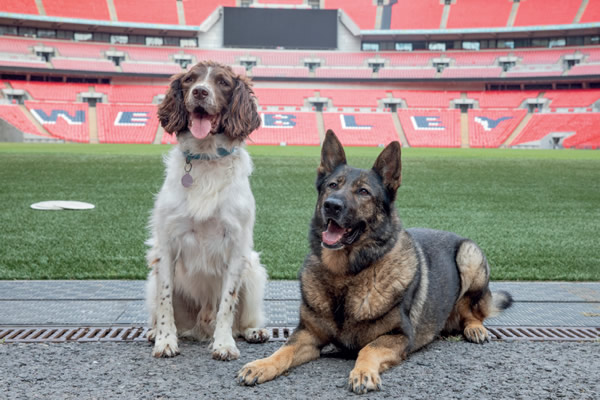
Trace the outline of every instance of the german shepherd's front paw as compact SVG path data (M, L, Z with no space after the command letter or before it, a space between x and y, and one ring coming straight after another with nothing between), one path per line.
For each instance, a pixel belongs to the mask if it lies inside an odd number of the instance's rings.
M481 324L471 324L466 326L463 332L464 335L467 340L478 344L482 344L490 341L489 334L486 328Z
M268 359L260 359L246 364L238 373L237 380L240 385L252 386L272 380L278 376L278 368Z
M378 371L374 370L367 369L362 367L355 367L351 372L349 377L348 384L348 389L353 392L357 394L364 394L370 391L377 391L381 390L381 380Z

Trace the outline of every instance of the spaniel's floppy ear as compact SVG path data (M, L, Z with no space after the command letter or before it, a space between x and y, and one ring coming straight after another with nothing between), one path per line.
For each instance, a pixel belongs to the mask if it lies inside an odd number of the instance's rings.
M158 117L162 126L166 132L175 134L187 128L188 124L188 112L185 106L184 96L181 84L181 79L185 73L181 73L173 76L169 89L166 94L164 99L158 108Z
M222 122L224 129L224 133L231 138L244 138L260 127L261 119L258 113L254 94L252 90L250 81L245 76L238 76L235 81L235 87L231 97L231 101L223 115Z

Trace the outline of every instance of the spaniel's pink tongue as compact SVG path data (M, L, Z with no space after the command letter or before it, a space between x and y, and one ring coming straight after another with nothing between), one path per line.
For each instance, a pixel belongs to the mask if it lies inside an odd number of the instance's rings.
M330 245L334 245L340 241L345 233L345 229L341 227L334 222L330 221L327 226L327 230L322 233L322 240L325 244Z
M210 117L205 117L205 118L198 116L194 114L190 123L190 127L189 128L194 137L198 139L202 139L206 137L210 132L212 127Z

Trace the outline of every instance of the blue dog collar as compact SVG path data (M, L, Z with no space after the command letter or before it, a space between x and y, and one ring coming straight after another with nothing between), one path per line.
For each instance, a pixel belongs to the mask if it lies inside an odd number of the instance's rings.
M194 154L188 151L183 152L186 162L184 169L185 173L181 180L182 185L187 188L193 185L193 177L189 173L192 168L191 160L203 160L208 161L220 159L231 155L237 152L238 148L234 147L230 150L220 147L216 148L216 154L200 153Z

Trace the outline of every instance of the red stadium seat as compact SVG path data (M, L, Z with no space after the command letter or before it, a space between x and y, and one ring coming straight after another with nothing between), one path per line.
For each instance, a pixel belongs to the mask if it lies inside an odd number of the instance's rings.
M259 77L275 77L279 78L283 77L292 78L290 77L299 78L309 78L309 71L307 67L263 67L257 66L252 68L252 76Z
M29 134L40 136L47 136L39 131L35 125L24 115L22 110L18 106L14 105L0 105L0 119L4 120L19 130L24 133Z
M444 6L439 0L421 0L417 1L411 0L398 0L392 7L391 25L390 28L394 30L399 29L439 29L441 24L441 19Z
M42 82L11 81L11 86L16 89L21 89L27 91L34 100L55 101L60 101L75 102L77 99L77 95L82 92L88 92L90 85L86 84L78 84Z
M228 65L232 65L236 63L236 59L247 54L247 51L235 50L206 50L190 49L186 49L185 53L195 56L198 62L210 60L222 63Z
M335 107L377 107L379 99L387 98L387 91L380 89L364 89L360 90L356 89L320 89L320 96L332 99L333 105Z
M20 67L40 69L45 69L49 68L46 62L42 61L38 59L28 58L4 58L0 56L0 65L7 67Z
M537 91L486 91L484 92L468 92L466 97L479 101L479 108L519 108L525 100L529 98L534 98L538 96L539 92Z
M589 1L581 18L579 23L592 23L600 21L600 3L595 1Z
M325 9L341 9L362 29L375 29L375 24L377 8L371 0L350 1L346 0L324 0L325 5L324 6Z
M539 77L561 76L564 72L561 67L553 66L544 66L542 67L515 67L509 71L505 72L505 77L510 78Z
M258 65L277 66L304 66L301 59L307 58L311 58L311 53L298 51L268 51L250 50L248 55L256 57L259 61Z
M315 77L320 78L355 78L366 79L371 78L373 73L371 68L364 67L348 68L332 68L322 67L317 69L315 73Z
M89 135L88 112L88 103L66 103L25 101L25 105L42 126L55 137L68 141L88 143L90 140Z
M514 24L514 26L529 26L544 25L567 24L572 24L579 8L580 2L564 1L552 2L551 4L546 0L527 0L519 3L519 7Z
M96 92L107 94L108 103L129 104L133 103L138 104L151 104L155 96L166 93L168 86L167 84L163 85L95 85Z
M176 0L113 0L115 9L117 15L118 21L124 22L140 22L160 24L178 24Z
M468 110L469 126L469 146L472 148L496 148L501 146L508 138L525 116L528 111L524 109L520 110L473 110Z
M110 21L110 16L108 6L106 1L93 1L87 2L76 0L43 0L43 6L47 16L90 19Z
M504 0L486 0L483 7L480 0L460 0L450 6L447 27L451 29L462 28L477 28L500 27L506 27L511 12L512 2Z
M31 55L33 46L35 46L37 42L33 40L29 39L25 39L12 37L0 37L0 53L9 53L27 55Z
M153 105L135 105L113 104L97 104L98 134L99 143L132 143L147 144L152 143L157 132L159 122L156 116L157 106Z
M314 90L310 89L287 89L283 90L281 89L261 88L254 88L254 92L258 100L259 106L303 106L305 98L314 97Z
M460 110L436 110L414 109L399 109L398 114L403 129L409 145L413 147L461 147L460 121Z
M211 13L220 6L229 7L236 7L236 0L204 0L200 1L196 0L182 0L185 17L185 23L188 25L201 25Z
M393 79L431 79L436 76L437 70L433 67L407 68L386 68L388 67L378 70L378 76L376 77L384 79L386 78Z
M258 4L283 5L303 5L305 1L301 0L258 0Z
M123 72L131 73L154 74L161 74L172 75L183 71L180 65L175 63L157 62L141 62L123 61L120 65Z
M279 113L275 112L265 112L260 114L263 121L260 128L249 137L248 144L265 145L279 145L283 143L290 145L319 145L319 135L316 123L316 114L311 112L288 112L284 111Z
M67 57L100 59L104 58L103 52L110 50L111 46L108 44L86 43L82 43L59 40L43 40L43 45L56 48L56 56Z
M12 13L26 14L39 15L35 0L21 0L17 1L11 0L0 0L0 8L3 12Z
M429 91L425 90L421 91L404 91L394 90L392 92L394 98L401 98L405 100L409 108L439 108L446 109L450 107L450 101L454 99L460 98L461 94L457 91Z
M125 52L129 56L129 60L134 61L155 61L172 62L172 56L180 53L181 49L174 47L160 47L138 46L128 45L130 46L115 46L115 50Z
M431 59L440 57L442 53L434 52L383 52L378 55L382 58L390 60L390 66L413 67L420 67L429 65Z
M587 107L591 106L600 99L600 89L592 89L588 90L567 90L545 91L544 97L551 100L550 107L556 108L563 107L561 108L570 107Z
M335 66L355 66L359 67L366 66L366 60L370 58L374 58L376 54L375 53L363 52L347 53L349 52L321 52L315 54L315 58L319 58L324 60L324 64L322 66L330 67Z
M454 66L490 66L494 65L498 57L509 55L506 51L447 51L445 56L454 60Z
M460 67L456 68L454 67L444 68L440 78L481 78L496 77L500 77L502 71L502 67Z
M72 58L65 58L54 57L50 60L54 68L60 70L80 70L89 71L112 72L117 72L116 68L113 62L105 59L100 59L96 60L79 58L80 59Z
M600 124L600 114L594 113L568 113L566 114L534 114L527 125L521 133L510 145L512 146L537 141L554 132L574 132L574 135L565 139L563 143L564 147L570 147L583 148L592 147L596 148L600 147L600 134L597 128Z
M537 65L541 64L545 65L554 64L558 63L561 57L566 54L571 54L574 52L570 50L538 49L540 50L526 50L514 51L515 56L522 59L522 63L526 65Z
M587 75L600 75L600 64L580 64L574 66L568 71L568 75L572 76Z
M344 146L384 146L393 141L400 141L398 134L394 126L391 113L350 113L323 113L325 129L332 129L336 134Z

